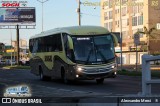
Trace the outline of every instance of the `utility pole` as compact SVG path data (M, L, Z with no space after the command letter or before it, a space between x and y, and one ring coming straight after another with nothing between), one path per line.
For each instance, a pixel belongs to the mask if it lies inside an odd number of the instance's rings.
M17 25L17 63L19 66L19 58L20 60L19 56L20 58L19 53L20 49L19 48L19 25Z
M42 33L43 31L43 26L44 20L43 13L44 15L43 8L43 4L48 1L50 0L47 0L43 1L45 0L39 1L41 0L36 0L42 4Z
M78 6L77 10L78 16L78 25L81 26L81 6L80 8L81 3L80 0L78 0Z

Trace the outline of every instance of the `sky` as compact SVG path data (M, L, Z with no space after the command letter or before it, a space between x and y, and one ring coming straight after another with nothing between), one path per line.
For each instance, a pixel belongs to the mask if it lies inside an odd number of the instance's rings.
M44 20L43 26L44 31L51 29L57 28L58 27L77 26L78 24L78 15L76 11L76 10L78 6L78 0L48 0L48 1L44 3L44 16L43 14ZM41 33L42 29L42 4L36 0L27 0L28 2L28 7L35 7L36 9L36 24L35 29L20 29L20 39L25 39L28 41L30 37L36 34ZM94 6L86 6L82 4L81 5L81 14L82 12L81 19L82 25L93 25L100 26L100 7L96 5L96 9ZM0 29L0 42L4 43L7 45L9 45L11 40L11 35L13 40L16 40L16 29ZM88 0L90 2L100 2L100 0ZM82 0L80 1L84 3L87 0ZM0 0L1 2L2 0ZM3 0L4 1L6 0ZM44 1L46 0L43 0Z

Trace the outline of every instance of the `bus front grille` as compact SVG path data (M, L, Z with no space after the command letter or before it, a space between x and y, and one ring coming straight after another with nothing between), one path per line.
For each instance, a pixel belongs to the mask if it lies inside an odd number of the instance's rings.
M84 73L92 74L93 73L106 73L111 71L111 68L107 69L106 68L104 69L90 69L84 70Z

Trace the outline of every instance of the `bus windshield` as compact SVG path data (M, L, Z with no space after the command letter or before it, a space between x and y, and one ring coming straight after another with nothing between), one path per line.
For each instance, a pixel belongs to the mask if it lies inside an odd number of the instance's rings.
M113 39L111 35L98 35L96 36L83 36L79 37L81 36L76 37L76 36L73 37L74 49L75 60L77 63L88 64L100 64L107 63L114 60L115 55L114 52L114 44Z

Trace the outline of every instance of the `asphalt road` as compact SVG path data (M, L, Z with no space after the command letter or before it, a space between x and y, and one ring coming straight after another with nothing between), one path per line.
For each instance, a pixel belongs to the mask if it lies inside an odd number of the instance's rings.
M106 96L118 96L131 95L135 95L141 92L141 77L134 77L118 75L117 77L113 79L109 78L110 79L105 79L104 84L98 85L97 85L95 80L83 81L78 81L71 84L67 85L63 83L59 80L44 81L40 81L38 76L36 76L30 73L30 70L8 70L0 69L0 97L3 97L3 94L5 90L5 88L18 85L25 84L29 86L31 90L32 94L32 97L88 97L101 96L99 97ZM160 85L153 85L152 89L152 93L158 95L156 94L160 94Z

